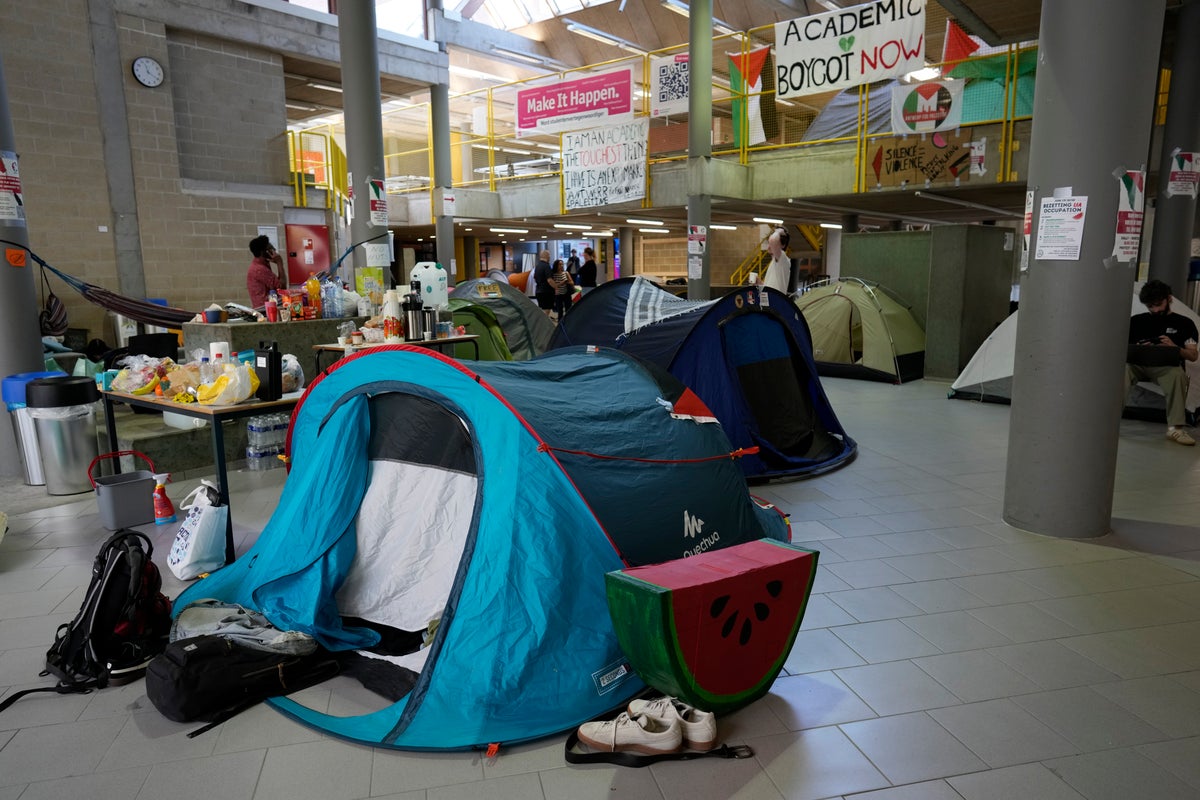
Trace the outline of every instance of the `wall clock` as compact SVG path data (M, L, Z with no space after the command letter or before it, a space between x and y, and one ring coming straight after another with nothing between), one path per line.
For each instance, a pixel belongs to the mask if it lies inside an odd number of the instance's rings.
M156 59L146 56L135 58L132 64L132 71L134 76L142 85L152 88L162 85L165 75L163 67Z

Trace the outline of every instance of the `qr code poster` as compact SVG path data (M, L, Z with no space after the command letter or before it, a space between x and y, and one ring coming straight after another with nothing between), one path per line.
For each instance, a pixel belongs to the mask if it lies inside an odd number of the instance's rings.
M652 118L674 114L679 114L688 112L689 86L689 55L685 53L669 56L651 58L651 107L650 114Z

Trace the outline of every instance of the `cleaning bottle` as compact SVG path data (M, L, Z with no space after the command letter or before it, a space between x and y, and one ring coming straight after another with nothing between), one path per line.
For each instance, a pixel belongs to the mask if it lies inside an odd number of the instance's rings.
M316 277L314 273L310 272L309 277L304 284L305 292L306 290L309 305L312 309L312 319L318 319L322 318L321 308L322 304L321 299L321 287L320 282Z
M154 473L155 485L153 496L153 502L156 526L175 522L177 518L175 509L165 490L165 484L169 479L170 473Z

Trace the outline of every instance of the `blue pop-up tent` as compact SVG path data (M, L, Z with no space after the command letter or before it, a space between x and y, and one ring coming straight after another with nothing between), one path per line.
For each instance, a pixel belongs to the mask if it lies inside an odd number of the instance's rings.
M612 346L661 366L694 391L715 414L732 443L739 448L759 447L759 453L740 460L746 475L751 478L795 478L833 470L853 460L857 446L841 426L820 383L813 357L811 335L803 317L785 295L774 290L742 287L715 301L682 300L641 277L609 281L583 296L556 331L550 347L597 345Z
M317 708L286 697L270 701L289 716L336 736L379 747L449 749L525 740L567 729L614 707L643 688L619 649L605 598L605 573L628 566L661 562L765 537L787 541L788 526L778 511L751 499L727 438L701 402L678 382L616 351L563 351L527 362L455 362L425 349L397 344L340 360L310 386L294 414L288 440L292 468L277 508L253 547L238 560L189 588L174 603L177 611L193 600L211 597L260 610L277 628L307 632L338 653L344 672ZM603 397L604 403L578 403L583 396Z

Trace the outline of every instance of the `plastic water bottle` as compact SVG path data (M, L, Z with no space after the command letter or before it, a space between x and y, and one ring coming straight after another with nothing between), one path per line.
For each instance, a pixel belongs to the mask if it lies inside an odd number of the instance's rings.
M208 384L213 381L212 366L208 357L206 356L202 356L200 362L200 380L202 384Z

